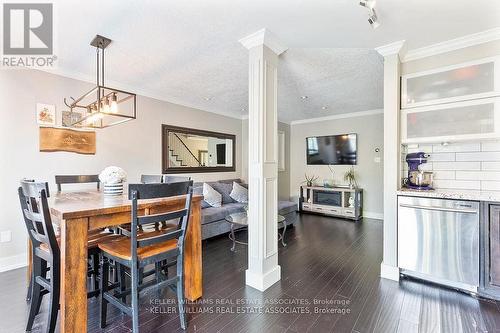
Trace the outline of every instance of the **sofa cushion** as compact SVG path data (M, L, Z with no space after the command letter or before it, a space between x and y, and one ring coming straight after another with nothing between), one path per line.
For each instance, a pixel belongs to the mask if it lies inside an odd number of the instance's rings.
M245 204L241 203L228 203L230 204L225 204L220 207L212 207L206 208L202 210L202 224L207 224L216 221L225 219L225 217L233 213L240 212L244 211Z
M193 194L196 195L203 195L203 183L198 183L201 185L197 186L194 186L193 189ZM202 209L207 208L212 206L207 202L204 200L203 199L201 203L201 207Z
M233 186L232 183L214 182L208 182L208 183L215 191L219 192L222 196L222 203L224 204L233 203L236 201L231 198L230 194Z
M230 194L231 198L237 202L243 203L247 203L248 201L248 189L239 184L240 183L233 182L233 186L232 190Z
M297 210L297 204L293 202L287 201L278 201L278 213L282 215L289 214L287 213L293 212Z
M213 207L221 207L222 203L222 195L216 190L213 187L206 183L204 183L203 186L203 192L204 200L208 203Z

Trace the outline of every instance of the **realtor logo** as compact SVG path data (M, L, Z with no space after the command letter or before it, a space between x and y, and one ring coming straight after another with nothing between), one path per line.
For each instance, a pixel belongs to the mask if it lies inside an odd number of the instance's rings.
M55 59L53 55L53 3L3 3L3 54L2 65L8 67L37 67L52 66ZM27 57L31 55L34 57Z

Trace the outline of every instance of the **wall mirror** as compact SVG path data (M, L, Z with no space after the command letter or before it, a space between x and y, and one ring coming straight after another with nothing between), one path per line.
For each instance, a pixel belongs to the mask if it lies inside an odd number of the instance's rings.
M162 125L162 173L191 173L222 172L235 171L235 135L207 131L196 129L166 125Z

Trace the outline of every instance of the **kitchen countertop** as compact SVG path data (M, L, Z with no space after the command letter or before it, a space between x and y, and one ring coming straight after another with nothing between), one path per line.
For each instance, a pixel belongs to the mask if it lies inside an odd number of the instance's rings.
M434 198L449 199L468 200L479 201L483 201L500 202L500 192L477 191L471 190L433 190L429 191L408 189L403 188L397 191L397 195Z

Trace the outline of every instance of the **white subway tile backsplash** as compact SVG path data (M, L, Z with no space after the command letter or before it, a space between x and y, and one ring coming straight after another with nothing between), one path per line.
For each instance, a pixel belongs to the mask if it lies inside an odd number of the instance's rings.
M500 161L500 152L474 152L472 153L456 153L456 161Z
M454 171L433 171L434 179L437 180L452 180L456 179L456 172Z
M456 179L459 180L471 180L492 181L500 181L500 172L490 171L457 171L456 174Z
M403 177L407 177L407 165L405 161L405 152L424 152L430 154L429 163L421 165L420 169L424 171L432 171L434 174L434 187L438 189L472 190L493 191L500 191L500 140L479 142L451 143L447 145L437 144L421 144L404 147L401 151L403 155Z
M499 152L500 150L500 141L485 141L481 143L481 151L485 152L490 151L494 151Z
M481 168L481 162L434 162L432 168L432 170L465 170L463 171L470 170L480 170Z
M500 181L482 181L481 184L481 190L490 191L500 191Z
M433 162L448 161L455 161L455 153L431 153L430 156L429 160Z
M481 162L481 170L490 171L500 171L500 162Z
M445 189L465 189L480 190L481 186L481 182L479 181L454 180L438 180L434 181L434 188Z
M443 152L476 152L481 151L481 143L477 142L479 143L452 143L447 145L437 144L433 145L432 148L432 152L436 153Z

